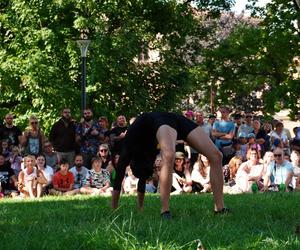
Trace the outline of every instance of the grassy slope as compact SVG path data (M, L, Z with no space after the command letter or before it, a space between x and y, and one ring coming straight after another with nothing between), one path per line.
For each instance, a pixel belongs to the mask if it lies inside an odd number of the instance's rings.
M113 212L110 208L110 198L79 196L70 198L56 197L47 197L40 200L32 201L0 200L0 233L1 237L0 244L0 249L192 249L196 249L196 244L193 240L200 239L206 249L300 249L299 235L295 234L296 226L300 226L300 193L283 193L271 194L249 194L225 196L226 202L233 211L231 215L215 216L212 212L212 195L188 195L172 196L171 201L172 211L175 218L171 221L161 221L159 216L160 204L158 195L147 195L145 209L143 213L136 212L135 205L135 197L128 197L122 196L120 209Z

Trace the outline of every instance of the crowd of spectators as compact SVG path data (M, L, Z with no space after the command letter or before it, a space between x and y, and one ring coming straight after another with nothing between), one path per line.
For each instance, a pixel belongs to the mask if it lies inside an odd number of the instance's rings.
M39 125L38 117L30 115L28 128L22 132L13 122L14 117L10 112L6 115L0 129L0 196L37 198L46 195L73 195L77 194L98 195L110 195L114 181L116 168L121 148L128 126L125 116L121 115L110 126L107 118L102 116L98 119L94 118L93 111L89 108L85 109L81 121L77 122L72 119L70 108L64 108L58 121L53 124L48 136L45 135ZM267 121L251 112L233 112L227 107L222 107L218 109L220 116L213 114L205 116L204 112L188 110L182 113L188 118L192 120L202 128L223 154L224 192L233 194L247 192L286 191L300 191L300 127L294 127L292 136L289 130L285 128L283 121L275 120ZM192 193L204 193L211 192L210 177L210 164L207 158L197 152L183 141L177 141L171 194ZM161 158L158 154L153 167L153 175L146 182L146 192L152 193L159 192L159 179L161 163ZM138 180L132 173L129 165L123 183L122 191L127 194L136 193Z

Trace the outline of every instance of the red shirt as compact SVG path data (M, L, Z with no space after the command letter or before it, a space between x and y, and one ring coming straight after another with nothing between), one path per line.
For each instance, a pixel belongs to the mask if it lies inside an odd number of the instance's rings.
M74 184L74 177L72 173L68 171L66 175L62 175L60 171L59 171L54 175L53 180L53 186L57 186L59 188L70 188L71 185Z

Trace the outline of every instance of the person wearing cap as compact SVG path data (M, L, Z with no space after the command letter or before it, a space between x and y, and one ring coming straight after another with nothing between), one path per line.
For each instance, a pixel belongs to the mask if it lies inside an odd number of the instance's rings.
M172 175L172 194L186 193L190 193L192 190L192 185L191 174L189 169L189 165L186 164L185 156L184 153L180 152L176 152L175 157L174 167L174 171Z
M215 145L221 150L222 147L231 145L232 144L232 140L234 136L234 132L235 126L233 122L229 119L230 109L227 107L222 107L218 110L221 114L221 120L215 122L213 126L212 133L212 134L215 139Z
M243 132L242 132L238 134L238 140L241 144L241 150L242 156L242 160L245 161L247 160L247 134L246 134Z
M153 165L156 158L158 146L162 157L162 162L160 174L161 217L169 220L172 217L170 212L169 201L172 182L172 175L175 157L175 148L177 139L181 139L185 141L196 150L206 156L209 160L211 164L211 170L210 175L215 204L214 209L216 213L225 213L229 211L224 207L223 192L222 155L210 139L200 127L192 121L181 115L173 113L163 112L152 112L141 114L129 128L126 134L119 161L116 170L116 178L114 184L114 190L112 194L112 208L115 209L118 207L122 182L124 178L126 167L130 164L134 175L139 179L137 196L138 198L138 208L142 211L144 203L145 184L148 177L152 175L153 171Z
M251 149L255 149L257 151L258 155L258 159L261 159L261 147L257 142L256 144L255 137L256 137L254 133L249 133L247 136L248 140L247 147L246 153L247 151L247 159L251 158L250 157L250 151Z

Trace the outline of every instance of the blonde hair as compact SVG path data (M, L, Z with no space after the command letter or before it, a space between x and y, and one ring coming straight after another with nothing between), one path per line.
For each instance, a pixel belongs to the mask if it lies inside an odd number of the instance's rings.
M240 156L235 156L233 157L232 157L228 164L228 165L230 172L230 179L236 178L235 177L235 176L239 167L238 165L237 167L237 163L240 162L242 162L242 157Z

